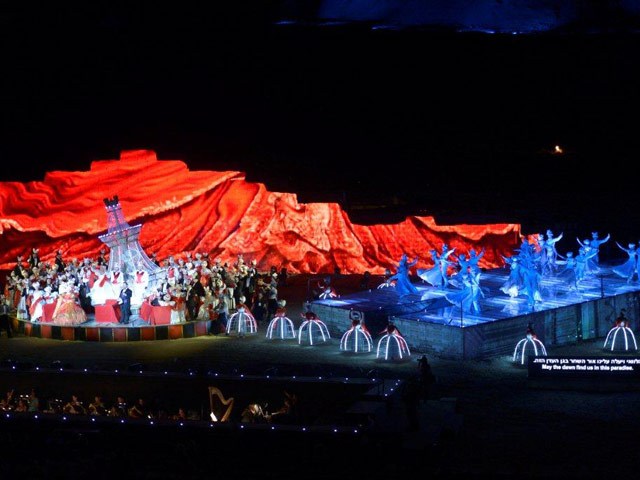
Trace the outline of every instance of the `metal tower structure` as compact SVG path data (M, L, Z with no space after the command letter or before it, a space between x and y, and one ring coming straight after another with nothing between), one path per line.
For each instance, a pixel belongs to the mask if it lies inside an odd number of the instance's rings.
M107 224L108 230L106 234L99 235L99 239L110 248L109 263L108 268L112 271L118 269L125 275L125 279L131 283L135 270L145 270L149 276L149 285L155 285L157 280L165 276L165 271L151 260L144 251L139 242L139 236L142 224L130 226L125 218L117 195L112 198L104 198L104 202L107 213Z

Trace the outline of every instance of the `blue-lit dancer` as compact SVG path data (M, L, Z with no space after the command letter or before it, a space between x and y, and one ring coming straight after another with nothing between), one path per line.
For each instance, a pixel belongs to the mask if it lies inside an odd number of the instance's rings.
M400 295L413 294L418 293L417 288L411 283L409 273L410 268L417 264L419 258L416 258L413 262L409 262L406 253L403 253L398 265L396 273L389 278L388 283L395 281L395 289Z

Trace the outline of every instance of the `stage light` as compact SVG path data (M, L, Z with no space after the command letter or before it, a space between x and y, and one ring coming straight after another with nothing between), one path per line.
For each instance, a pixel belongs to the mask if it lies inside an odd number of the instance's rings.
M145 368L143 364L141 363L134 363L136 364L132 364L127 367L127 370L132 372L137 371L141 373Z

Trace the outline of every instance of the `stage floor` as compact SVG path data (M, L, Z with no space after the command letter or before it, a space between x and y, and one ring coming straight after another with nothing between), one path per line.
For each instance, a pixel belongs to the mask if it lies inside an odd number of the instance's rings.
M449 325L453 327L466 327L581 303L605 297L610 297L630 292L640 291L640 282L628 282L611 271L613 267L603 265L598 275L593 275L580 282L577 289L571 287L557 276L546 276L542 278L540 292L543 300L531 305L524 294L512 298L500 290L509 277L510 268L502 268L481 272L480 283L484 296L479 300L480 314L464 313L460 307L450 303L445 297L461 290L452 286L445 289L434 287L421 280L413 281L419 293L400 296L395 291L393 287L372 289L330 299L315 300L312 304L341 309L356 310L364 313L365 317L375 315L409 318L419 321Z

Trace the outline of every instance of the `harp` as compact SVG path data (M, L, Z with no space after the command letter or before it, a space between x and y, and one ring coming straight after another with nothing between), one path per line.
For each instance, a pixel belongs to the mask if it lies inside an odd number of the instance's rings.
M209 386L209 394L211 414L210 413L211 419L215 422L224 422L228 421L234 405L234 398L232 397L225 399L220 389L216 387Z

